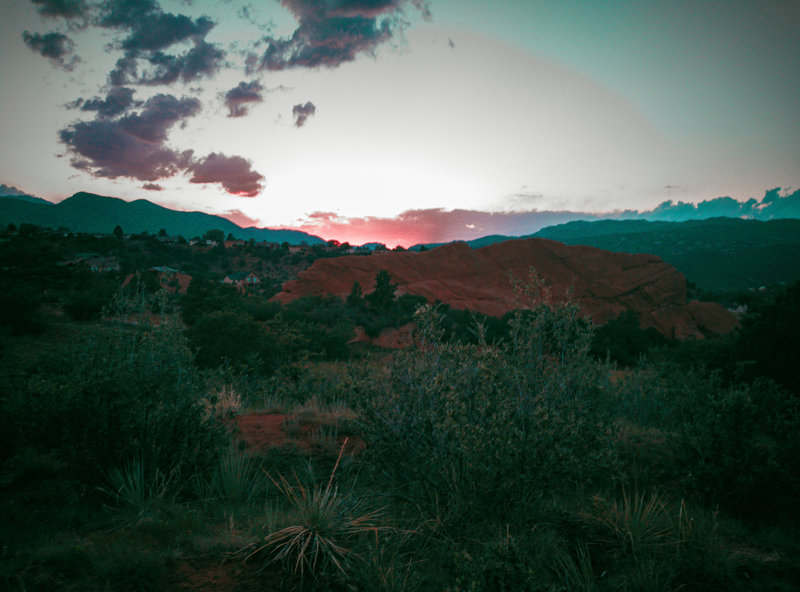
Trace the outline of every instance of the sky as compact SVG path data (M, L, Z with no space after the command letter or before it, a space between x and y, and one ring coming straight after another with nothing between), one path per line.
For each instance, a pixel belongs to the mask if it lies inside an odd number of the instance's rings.
M800 3L795 0L606 1L348 0L3 0L0 10L0 182L55 203L81 190L131 200L143 198L170 208L224 215L242 226L301 229L330 240L393 245L475 238L488 234L525 234L577 215L696 209L724 203L764 205L776 196L800 200L800 136Z

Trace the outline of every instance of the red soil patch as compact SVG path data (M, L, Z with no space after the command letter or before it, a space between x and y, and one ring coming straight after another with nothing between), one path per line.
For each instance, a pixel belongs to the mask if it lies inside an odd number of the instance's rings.
M240 437L250 449L256 451L293 445L308 452L329 448L334 452L344 445L347 438L345 453L357 453L365 447L363 440L350 434L338 434L334 437L319 436L322 428L328 424L326 416L297 417L279 413L259 412L239 415L236 419Z
M180 582L177 589L183 592L259 592L278 591L283 589L282 582L283 578L280 571L266 571L260 572L256 566L241 562L221 563L185 562L178 566Z

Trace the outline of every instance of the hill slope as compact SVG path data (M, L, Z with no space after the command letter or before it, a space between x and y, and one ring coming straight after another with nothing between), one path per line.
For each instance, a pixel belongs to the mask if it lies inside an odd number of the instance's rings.
M398 286L398 294L409 293L423 296L430 301L440 300L456 308L473 310L496 316L524 306L518 299L510 278L527 279L532 267L544 282L550 299L562 299L570 292L585 313L597 323L603 323L633 309L638 315L643 328L654 327L663 334L681 339L729 332L737 325L736 319L723 307L712 303L686 303L686 281L682 274L656 256L613 253L590 247L567 246L557 242L543 239L519 239L508 241L473 250L465 243L454 243L424 252L396 252L367 256L351 256L319 260L284 286L277 299L286 302L302 296L330 294L345 297L357 280L367 294L373 289L377 272L385 269Z
M800 220L790 219L764 221L729 218L714 218L679 222L652 222L640 220L576 222L545 228L532 236L555 240L571 245L585 245L616 252L654 254L675 267L700 288L715 291L734 291L781 283L789 284L800 279Z
M320 238L300 231L263 229L253 227L243 228L224 218L199 212L184 212L172 210L142 199L130 202L120 199L81 192L57 204L41 200L19 199L12 196L0 197L0 225L28 223L52 228L65 227L75 232L110 233L119 224L125 232L147 232L154 234L163 228L171 235L179 235L189 238L203 235L207 230L219 229L238 238L283 243L298 244L305 242L310 245L325 242Z

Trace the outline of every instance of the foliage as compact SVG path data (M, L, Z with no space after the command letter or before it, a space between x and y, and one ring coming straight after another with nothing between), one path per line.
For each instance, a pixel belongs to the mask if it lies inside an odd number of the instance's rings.
M269 358L270 341L263 325L244 314L228 311L221 311L204 314L187 332L189 345L195 353L195 363L202 368L212 368L227 363L249 364L256 367L262 366Z
M516 509L537 498L539 492L576 490L613 477L615 462L608 421L603 402L606 397L606 369L587 355L591 330L573 305L565 305L554 311L544 306L517 315L512 323L510 340L498 347L464 345L444 342L434 310L424 306L415 317L420 331L416 339L421 351L396 356L385 379L364 386L359 408L371 460L416 504L440 508L444 518L463 519L491 513L500 520L509 519Z
M387 308L394 302L397 285L392 283L390 275L386 270L381 270L376 274L374 290L369 294L366 297L371 306L379 310Z
M212 463L214 446L223 438L222 428L212 420L207 420L200 404L202 383L179 331L169 324L159 327L138 331L96 329L87 333L84 339L43 353L25 369L2 367L4 381L9 390L2 400L3 412L11 429L12 452L26 447L46 451L65 462L73 472L89 482L100 482L103 474L136 458L149 469L169 474L176 466L191 473Z
M800 357L800 348L797 337L800 333L800 281L793 284L777 295L772 301L756 307L744 320L737 340L736 353L739 360L752 360L756 364L748 369L749 377L758 376L767 376L780 383L796 395L800 397L800 375L795 367L796 362Z
M641 329L637 315L633 310L629 310L595 330L591 351L593 355L601 359L607 356L613 361L621 365L629 367L635 366L639 362L639 358L650 349L666 345L669 340L653 328Z

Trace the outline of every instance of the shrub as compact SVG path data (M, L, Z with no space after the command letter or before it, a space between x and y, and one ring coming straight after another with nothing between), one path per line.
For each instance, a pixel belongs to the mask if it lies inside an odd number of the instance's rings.
M123 467L133 459L139 459L148 470L169 474L177 467L191 472L209 467L214 462L214 448L224 437L223 427L212 418L207 418L201 404L203 386L180 331L171 324L145 330L96 329L88 332L85 340L45 352L24 372L5 373L13 386L9 396L2 401L9 425L14 429L13 442L16 449L26 447L49 452L87 480L96 483L112 469Z
M552 310L543 306L514 316L509 339L502 346L468 345L444 342L432 307L421 307L416 316L418 350L397 354L385 378L362 385L359 409L369 457L406 498L445 521L490 515L500 520L510 520L520 506L536 498L543 491L572 492L615 477L615 462L606 407L607 368L587 355L591 329L571 304Z

